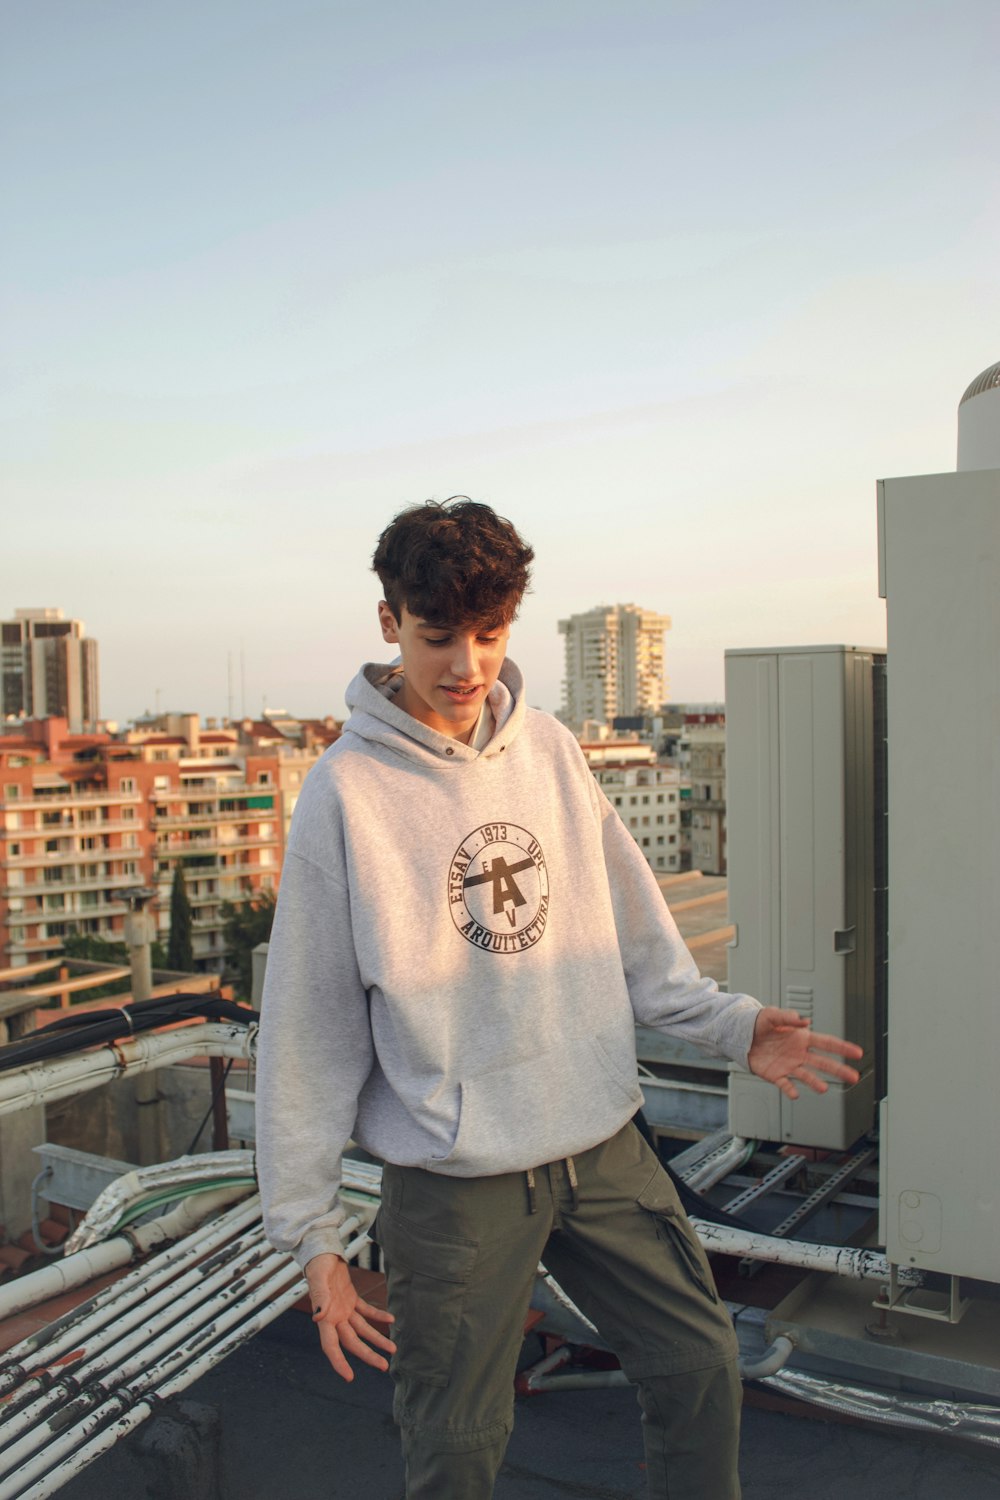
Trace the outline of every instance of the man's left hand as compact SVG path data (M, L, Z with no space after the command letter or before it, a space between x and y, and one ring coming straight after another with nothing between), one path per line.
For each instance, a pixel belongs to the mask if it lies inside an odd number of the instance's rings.
M797 1083L803 1083L817 1093L826 1092L828 1084L820 1073L847 1084L857 1083L859 1075L856 1069L837 1060L841 1058L859 1059L864 1055L861 1047L838 1037L812 1032L807 1020L795 1011L765 1006L758 1014L748 1058L749 1069L756 1075L772 1083L791 1099L798 1099Z

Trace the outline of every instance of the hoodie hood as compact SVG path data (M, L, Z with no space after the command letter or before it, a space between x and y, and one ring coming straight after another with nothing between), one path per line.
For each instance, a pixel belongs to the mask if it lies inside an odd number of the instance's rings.
M354 734L365 741L383 745L426 766L433 765L447 769L499 754L519 735L525 719L524 682L520 669L507 657L486 700L494 721L494 733L482 751L436 731L399 708L385 692L385 685L393 673L393 665L366 663L351 682L345 695L350 715L343 727L343 736Z

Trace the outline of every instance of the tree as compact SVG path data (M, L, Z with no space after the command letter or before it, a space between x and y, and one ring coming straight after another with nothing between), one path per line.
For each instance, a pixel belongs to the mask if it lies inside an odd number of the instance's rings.
M252 979L252 951L260 943L268 941L274 917L275 897L271 891L260 891L253 900L237 904L223 902L221 908L224 925L223 931L225 945L229 955L230 971L237 999L251 999Z
M194 961L192 939L192 913L186 890L182 865L179 860L175 866L170 902L170 925L167 955L167 967L171 970L191 973L194 969Z

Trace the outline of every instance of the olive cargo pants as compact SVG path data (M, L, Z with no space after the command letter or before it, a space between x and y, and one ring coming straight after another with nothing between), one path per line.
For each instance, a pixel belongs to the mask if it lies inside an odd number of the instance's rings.
M514 1374L537 1263L541 1260L615 1351L639 1393L650 1500L739 1500L737 1460L741 1392L735 1335L700 1245L684 1215L669 1177L631 1124L612 1139L572 1159L525 1172L468 1180L386 1165L375 1235L385 1256L390 1310L395 1314L394 1413L402 1434L407 1500L489 1500L512 1426Z

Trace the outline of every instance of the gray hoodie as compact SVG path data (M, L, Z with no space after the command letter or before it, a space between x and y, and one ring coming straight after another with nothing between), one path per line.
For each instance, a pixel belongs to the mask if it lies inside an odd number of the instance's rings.
M305 784L292 823L269 954L261 1023L257 1093L258 1164L267 1232L274 1246L292 1251L301 1265L320 1252L341 1253L340 1156L349 1138L386 1160L464 1178L520 1170L581 1152L612 1135L641 1105L634 1044L634 1022L661 1028L745 1066L759 1003L745 995L726 995L697 971L641 852L598 787L573 736L551 716L525 707L522 675L508 659L489 698L495 733L482 751L442 735L400 710L380 686L387 669L369 665L352 681L345 732L314 767Z

